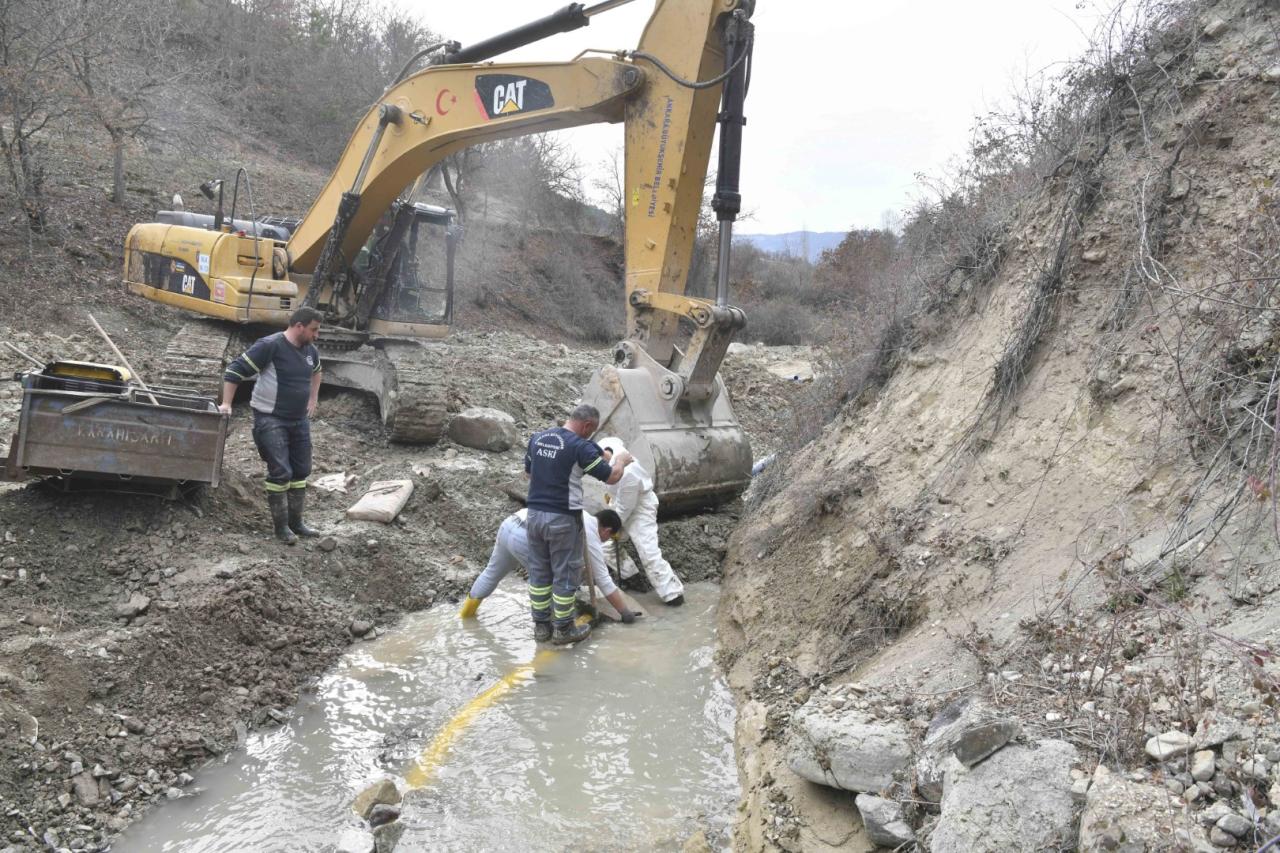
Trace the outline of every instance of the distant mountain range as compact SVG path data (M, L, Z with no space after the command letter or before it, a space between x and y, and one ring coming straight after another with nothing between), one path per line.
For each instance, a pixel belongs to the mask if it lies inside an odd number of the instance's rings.
M779 234L735 234L733 239L750 243L762 251L779 254L789 254L795 256L806 256L810 262L816 262L823 251L835 247L847 236L847 232L820 232L797 231Z

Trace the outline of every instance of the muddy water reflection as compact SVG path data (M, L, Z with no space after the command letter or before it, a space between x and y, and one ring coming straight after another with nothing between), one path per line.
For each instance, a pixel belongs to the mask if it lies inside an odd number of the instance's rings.
M700 827L724 843L738 793L731 743L733 720L731 699L713 664L715 586L690 585L685 608L652 608L655 616L634 626L609 626L578 648L535 656L522 588L510 582L483 604L478 621L461 622L449 606L409 617L393 634L354 648L282 729L255 735L227 764L197 774L201 795L164 805L124 836L113 850L198 852L331 850L347 828L358 826L348 807L363 785L386 774L423 784L405 798L403 851L675 850ZM518 679L456 731L444 751L437 736L471 701L505 677L533 663L531 677Z

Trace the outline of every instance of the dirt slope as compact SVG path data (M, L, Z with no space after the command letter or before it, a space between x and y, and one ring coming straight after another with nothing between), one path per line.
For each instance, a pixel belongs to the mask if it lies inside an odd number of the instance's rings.
M780 474L780 492L750 512L731 541L721 619L724 660L740 701L739 756L748 790L739 849L867 849L850 796L805 784L787 769L779 739L791 712L814 691L853 681L882 697L920 733L942 701L977 691L1022 716L1031 735L1054 734L1086 747L1091 761L1136 762L1148 730L1194 725L1212 706L1247 717L1261 708L1252 686L1277 628L1274 516L1270 487L1249 468L1272 444L1249 440L1275 414L1270 372L1276 360L1274 285L1277 66L1276 12L1258 3L1193 4L1179 28L1144 44L1146 67L1160 66L1170 84L1118 99L1107 123L1096 126L1076 154L1076 170L1061 169L1022 204L993 279L941 311L942 330L914 348L873 403L845 411ZM1117 686L1111 697L1067 690L1041 679L1041 661L1054 654L1078 668L1096 667ZM1106 705L1103 726L1078 716L1087 698ZM1066 254L1058 281L1048 281L1064 233ZM1255 661L1234 640L1258 644Z

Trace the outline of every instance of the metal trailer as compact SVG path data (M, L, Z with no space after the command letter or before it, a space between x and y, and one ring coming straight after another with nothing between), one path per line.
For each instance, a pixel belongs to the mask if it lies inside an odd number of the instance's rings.
M160 388L145 390L129 382L127 373L113 367L55 362L41 371L15 375L24 388L19 423L6 457L0 457L0 479L16 481L48 477L67 490L108 489L174 497L186 489L203 484L218 487L229 418L220 413L212 397Z

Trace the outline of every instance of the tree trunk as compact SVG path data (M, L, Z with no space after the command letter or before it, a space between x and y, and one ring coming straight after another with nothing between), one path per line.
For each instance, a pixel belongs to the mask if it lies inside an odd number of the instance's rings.
M125 202L124 165L125 137L122 131L115 129L109 129L112 142L113 166L113 182L112 203L122 206Z
M43 167L19 125L15 130L16 139L13 144L17 151L17 172L20 176L18 189L20 202L32 232L43 233L47 225L47 211L42 193L43 177Z

